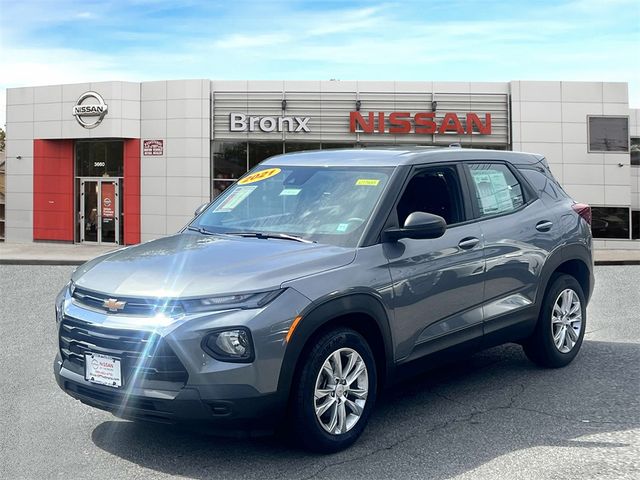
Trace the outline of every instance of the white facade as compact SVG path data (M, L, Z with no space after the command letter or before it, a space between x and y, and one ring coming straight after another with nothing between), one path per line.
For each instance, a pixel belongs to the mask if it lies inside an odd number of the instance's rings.
M211 120L210 103L210 82L206 80L189 80L185 81L162 81L141 83L141 119L140 130L142 139L164 139L164 156L141 156L141 194L140 198L141 216L141 242L179 231L193 216L194 210L201 204L210 200L210 124Z
M211 197L216 180L227 185L258 161L265 145L280 154L288 149L287 145L308 143L311 148L340 145L359 146L401 144L446 144L460 141L463 146L520 150L544 154L557 178L576 200L598 207L622 207L632 211L640 210L640 167L632 166L630 152L589 152L589 116L628 117L629 137L640 137L640 110L629 108L627 83L514 81L497 83L475 82L247 81L180 80L147 82L107 82L7 89L6 240L10 242L32 242L35 237L34 200L47 203L34 189L40 188L34 178L34 150L35 140L140 139L139 216L139 242L176 232L192 217L194 209ZM451 132L417 135L414 116L418 112L432 113L439 125L448 112L457 112L465 130L464 113L477 112L481 125L488 113L491 117L491 134L474 131L460 135ZM229 123L233 111L247 116L308 117L308 131L261 131L233 131ZM100 125L88 130L78 123L71 112L79 97L89 91L100 93L109 109ZM234 157L236 172L219 179L215 154L224 143L237 145L247 161ZM385 125L370 133L350 129L350 113L357 112L366 120L369 112L385 112ZM411 132L392 133L389 112L410 112ZM640 241L627 239L598 240L595 245L607 248L640 248ZM163 140L162 155L144 155L143 140Z

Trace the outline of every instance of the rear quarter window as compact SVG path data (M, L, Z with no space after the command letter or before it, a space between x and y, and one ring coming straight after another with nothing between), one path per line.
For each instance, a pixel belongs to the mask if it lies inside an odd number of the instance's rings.
M569 197L564 191L558 182L553 176L550 171L546 173L536 169L528 168L519 169L520 172L535 190L543 201L547 201L558 202Z

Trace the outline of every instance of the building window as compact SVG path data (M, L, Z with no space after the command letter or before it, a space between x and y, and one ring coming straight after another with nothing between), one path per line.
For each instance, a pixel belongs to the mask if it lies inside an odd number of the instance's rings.
M592 232L594 238L613 239L630 239L630 221L629 208L623 207L592 207Z
M218 196L219 195L236 181L234 180L220 180L214 179L212 188L211 197L212 199Z
M114 141L75 141L75 147L76 169L76 176L81 177L123 177L123 162L124 142L120 140Z
M282 142L249 142L249 170L261 162L272 156L282 154L284 151Z
M321 147L323 149L342 149L351 148L351 149L355 147L355 144L351 143L340 143L322 142Z
M247 170L247 146L246 142L214 142L213 157L213 175L214 179L239 179Z
M213 179L211 194L212 198L216 197L221 193L236 180L246 173L248 161L247 154L247 142L213 142L213 163L212 167Z
M588 116L589 140L589 152L629 152L629 130L627 117L616 117Z
M635 210L631 212L632 218L632 239L636 240L640 238L640 210Z
M285 153L299 152L302 151L316 150L320 149L320 143L295 142L285 142Z
M640 137L632 137L630 140L630 157L631 165L640 166Z

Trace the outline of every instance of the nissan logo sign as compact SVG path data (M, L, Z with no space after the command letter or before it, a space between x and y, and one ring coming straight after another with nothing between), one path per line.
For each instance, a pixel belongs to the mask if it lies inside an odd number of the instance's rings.
M80 125L88 129L97 127L102 121L108 111L108 107L101 95L93 91L89 91L81 95L73 107L73 114ZM90 101L91 99L96 101Z

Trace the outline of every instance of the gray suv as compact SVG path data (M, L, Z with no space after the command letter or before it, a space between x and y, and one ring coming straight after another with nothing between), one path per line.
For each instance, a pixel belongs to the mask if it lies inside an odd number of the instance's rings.
M380 391L408 372L505 342L519 342L530 359L543 367L564 367L576 357L584 338L587 304L594 285L589 206L572 201L553 177L544 158L537 154L452 148L310 151L273 157L256 167L197 213L193 221L178 234L108 253L79 267L56 299L59 351L53 366L59 387L76 399L124 418L169 423L191 423L212 432L260 434L285 426L305 447L326 453L352 445L365 427Z

